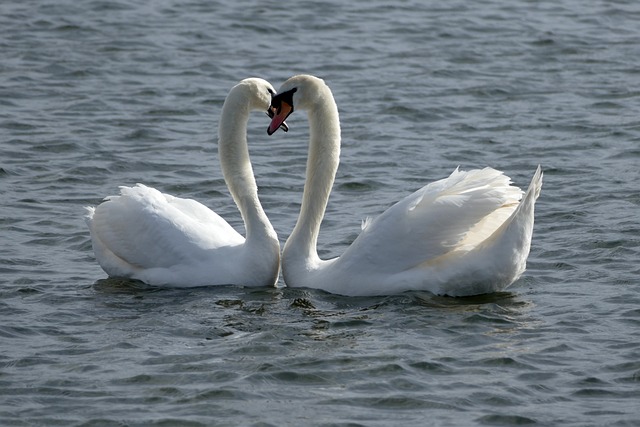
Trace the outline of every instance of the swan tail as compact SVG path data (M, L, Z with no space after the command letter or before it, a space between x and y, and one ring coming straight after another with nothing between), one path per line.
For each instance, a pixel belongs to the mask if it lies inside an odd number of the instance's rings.
M528 255L534 221L535 203L541 192L543 174L540 166L538 166L529 186L522 199L519 204L510 217L496 232L504 235L508 235L514 238L513 246L520 248Z
M539 164L532 179L526 194L525 199L529 193L533 194L534 202L538 198L541 192L543 177L543 173L540 165Z
M517 207L512 214L509 219L504 225L505 227L509 227L515 224L524 222L528 227L526 228L532 228L533 224L534 208L535 203L541 192L543 174L540 166L539 165L523 197Z
M541 192L543 173L539 165L529 186L518 206L507 221L503 224L487 242L494 247L495 251L487 251L493 254L495 270L501 278L496 290L502 290L508 287L520 277L526 268L526 263L530 250L534 224L535 203Z

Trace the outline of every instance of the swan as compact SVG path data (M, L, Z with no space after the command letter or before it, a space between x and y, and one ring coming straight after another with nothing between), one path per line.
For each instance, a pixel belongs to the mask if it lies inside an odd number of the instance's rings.
M464 296L503 291L524 273L530 248L534 219L534 204L541 190L542 173L539 165L525 194L511 183L510 179L501 172L491 168L466 171L456 170L448 177L424 186L392 206L375 219L363 222L363 230L339 258L320 260L316 248L318 235L339 162L340 146L340 128L338 110L331 91L323 80L309 75L298 75L287 80L272 99L271 110L274 115L267 131L271 136L295 109L307 110L310 129L310 138L306 177L300 213L296 224L284 247L281 259L283 277L287 287L308 287L348 296L390 295L412 290L428 291L437 295Z
M231 89L225 100L220 118L218 151L225 181L245 223L246 239L216 213L197 201L172 196L141 184L131 187L120 187L120 195L107 197L97 208L87 207L85 219L90 231L92 246L98 263L109 276L137 279L154 286L189 287L215 285L274 286L279 274L279 240L259 201L257 187L248 152L246 130L251 110L261 110L267 112L274 89L266 80L251 78L241 81Z

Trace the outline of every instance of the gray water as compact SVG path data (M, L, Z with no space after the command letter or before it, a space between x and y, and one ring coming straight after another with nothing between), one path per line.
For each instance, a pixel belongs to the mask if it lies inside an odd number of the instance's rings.
M640 4L635 1L396 1L365 0L320 2L171 0L145 1L7 0L0 9L0 426L222 425L263 426L517 425L612 426L640 425L640 225ZM82 207L96 204L122 186L142 182L168 193L200 200L242 231L241 219L223 183L214 140L223 97L238 80L251 76L265 77L276 86L300 71L324 77L336 96L343 124L342 160L318 246L322 257L338 256L358 234L361 219L379 212L424 184L448 175L458 164L465 169L490 166L503 170L524 188L539 163L545 172L527 273L505 293L460 299L413 293L390 297L348 298L305 289L221 287L182 290L150 288L138 282L108 279L94 259ZM263 204L283 242L298 214L306 157L307 123L302 113L289 118L290 133L266 137L267 116L258 113L250 120L250 148Z

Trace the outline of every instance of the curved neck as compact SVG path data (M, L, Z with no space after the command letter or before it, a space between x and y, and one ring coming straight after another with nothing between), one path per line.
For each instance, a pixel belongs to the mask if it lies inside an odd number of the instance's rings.
M329 88L323 85L319 89L319 95L308 109L308 115L310 130L310 137L306 176L300 215L293 231L286 243L283 255L289 254L289 258L296 257L302 257L308 262L319 262L316 246L322 220L324 215L339 163L340 147L340 126L337 106Z
M224 103L220 120L218 151L224 179L245 223L247 240L267 236L271 237L275 236L275 232L266 215L259 201L257 187L249 156L246 133L250 110L247 100L228 98Z

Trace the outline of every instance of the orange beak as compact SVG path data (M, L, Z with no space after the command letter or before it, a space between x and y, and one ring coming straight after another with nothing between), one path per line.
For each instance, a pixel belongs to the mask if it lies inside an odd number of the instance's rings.
M268 114L273 118L267 130L268 135L271 135L276 132L281 126L285 132L289 129L285 123L285 121L293 111L293 106L286 101L282 100L277 108L273 106L271 106Z

